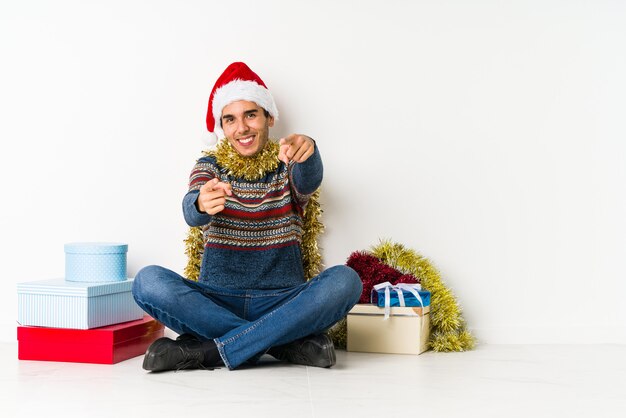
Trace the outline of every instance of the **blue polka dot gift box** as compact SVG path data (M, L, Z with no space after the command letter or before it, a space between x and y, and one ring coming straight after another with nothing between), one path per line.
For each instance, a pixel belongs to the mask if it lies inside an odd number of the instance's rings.
M102 282L123 281L127 279L127 259L128 245L123 243L81 242L65 244L65 278L67 281L80 282Z
M123 322L141 319L144 314L143 310L136 304L131 292L133 279L127 279L123 281L105 282L74 282L61 279L48 279L21 283L17 284L18 302L18 323L23 326L37 326L57 328L82 329L88 329L106 326Z

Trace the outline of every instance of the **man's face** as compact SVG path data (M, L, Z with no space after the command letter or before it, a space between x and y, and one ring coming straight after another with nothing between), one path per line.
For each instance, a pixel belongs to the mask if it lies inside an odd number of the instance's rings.
M241 155L247 157L255 155L263 149L267 142L269 137L269 128L273 126L275 120L270 116L266 117L263 108L259 107L256 103L248 101L235 101L224 107L222 111L221 122L224 133L226 137L235 150Z

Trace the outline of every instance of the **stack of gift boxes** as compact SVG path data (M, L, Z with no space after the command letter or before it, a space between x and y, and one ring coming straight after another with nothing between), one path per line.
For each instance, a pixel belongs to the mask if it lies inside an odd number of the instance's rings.
M65 278L18 283L18 359L23 360L35 360L111 364L144 354L149 345L164 334L164 326L145 314L133 299L131 291L133 279L127 277L127 245L115 243L74 243L65 245Z
M421 289L420 284L399 283L395 285L386 282L374 286L371 292L371 304L356 304L347 315L347 351L404 354L420 354L428 349L428 341L430 334L430 292Z

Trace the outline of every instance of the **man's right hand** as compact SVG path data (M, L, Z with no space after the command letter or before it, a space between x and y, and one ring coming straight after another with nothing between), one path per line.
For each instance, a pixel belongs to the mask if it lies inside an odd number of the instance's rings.
M202 212L204 212L210 215L214 215L224 210L226 200L225 195L232 196L232 188L230 184L222 182L220 182L216 177L203 185L200 189L199 196L197 200L198 209Z

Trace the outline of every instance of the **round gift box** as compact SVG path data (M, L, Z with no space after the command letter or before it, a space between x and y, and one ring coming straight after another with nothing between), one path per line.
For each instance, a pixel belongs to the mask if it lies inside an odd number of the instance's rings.
M85 242L83 243L73 243L65 244L65 280L79 282L106 282L123 281L127 279L127 257L128 245L120 243Z

